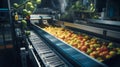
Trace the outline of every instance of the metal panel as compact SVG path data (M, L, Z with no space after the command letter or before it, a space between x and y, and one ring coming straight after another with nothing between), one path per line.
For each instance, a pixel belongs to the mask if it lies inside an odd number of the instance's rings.
M120 26L120 21L114 21L108 20L104 20L92 19L88 19L86 20L93 23L97 23L110 25Z
M98 28L89 26L77 24L70 23L66 23L65 21L64 25L67 26L73 27L79 29L91 32L99 34L103 34L103 29Z
M79 29L84 30L90 32L91 32L105 36L108 36L114 38L120 39L119 35L120 37L120 32L107 29L94 27L80 24L76 24L72 23L64 22L64 25L67 26Z
M111 37L118 38L120 39L120 32L113 31L111 30L107 30L107 36Z
M30 19L34 20L36 19L50 19L52 18L48 15L36 14L32 14L31 16L30 14ZM43 18L41 18L41 17L42 17Z

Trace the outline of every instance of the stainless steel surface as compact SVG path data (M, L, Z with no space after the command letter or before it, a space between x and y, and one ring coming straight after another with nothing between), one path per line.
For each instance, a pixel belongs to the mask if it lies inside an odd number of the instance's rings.
M84 30L90 32L96 33L104 36L107 36L120 39L120 38L119 35L120 37L120 32L107 29L103 28L99 28L91 26L90 26L79 24L72 23L64 22L64 25L67 26L79 29ZM104 34L104 31L106 31L106 34Z
M107 36L112 37L119 38L120 40L120 32L113 31L111 30L107 30Z
M110 25L120 26L120 21L114 21L108 20L104 20L92 19L88 19L86 20L93 23L97 23Z
M48 15L37 14L33 14L31 15L30 16L31 21L32 20L39 19L50 19L52 18Z

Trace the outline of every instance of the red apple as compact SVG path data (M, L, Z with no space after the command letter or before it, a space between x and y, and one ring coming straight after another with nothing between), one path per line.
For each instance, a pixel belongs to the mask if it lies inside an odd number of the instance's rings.
M81 47L81 51L85 51L86 53L87 49L87 45L86 47L85 45Z
M105 53L101 52L100 51L99 56L103 57L105 55L103 54Z
M95 58L96 56L96 54L92 52L93 53L88 54L92 57Z
M103 53L103 56L105 56L109 54L109 53L110 52L106 51L101 52Z

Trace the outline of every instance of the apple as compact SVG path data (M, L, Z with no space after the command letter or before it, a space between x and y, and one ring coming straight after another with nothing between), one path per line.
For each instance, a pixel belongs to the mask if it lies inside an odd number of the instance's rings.
M89 50L88 48L86 53L89 54L92 52L92 49L89 48Z
M82 51L86 52L87 50L87 45L86 47L85 45L81 47L81 51Z
M92 45L96 43L95 41L91 40L90 41L90 45Z
M94 58L96 57L96 54L93 52L92 51L89 55Z
M100 47L100 44L93 44L93 45L95 48Z
M114 48L113 44L114 43L110 42L107 47L110 48Z
M90 48L94 48L94 45L90 45Z
M96 50L96 48L92 47L89 48L94 51Z
M26 20L22 20L21 22L26 25L27 24Z
M100 49L100 47L97 47L96 50L99 51Z
M101 53L100 51L99 56L104 57L104 53L102 51Z
M108 55L110 53L108 51L104 51L102 52L104 56Z
M25 33L28 37L30 35L30 31L25 31Z
M92 38L91 41L91 42L95 42L94 43L98 40L96 38Z
M13 4L14 8L18 8L20 6L16 3Z
M116 55L116 51L110 51L109 54L113 56Z
M26 15L27 13L27 9L23 9L23 14Z
M108 49L106 45L102 45L101 47L101 51L107 51Z
M78 44L78 47L76 48L80 49L81 45L82 44Z
M120 50L119 51L118 49L117 54L120 54Z
M83 46L84 44L84 42L79 43Z
M39 4L41 3L41 0L36 0L36 3Z
M33 6L31 6L28 8L32 11L36 8Z
M120 48L116 48L117 52L117 54L120 54Z
M26 28L27 27L27 23L26 20L22 20L21 22L23 26L23 28Z
M88 39L83 38L82 41L84 42Z
M31 15L33 13L31 11L27 11L27 15Z
M66 37L63 35L58 37L61 39L64 39Z
M82 40L84 38L80 35L78 36L79 40Z
M27 2L27 6L29 7L33 5L32 2Z
M72 41L71 40L69 44L72 45L73 45L74 42Z
M71 37L72 35L72 33L70 33L68 37Z
M112 57L112 56L108 54L108 55L105 56L106 59L108 59Z
M89 56L92 56L90 57L95 58L94 54L92 53L90 53Z
M85 40L85 45L89 45L89 40L87 40L86 42Z
M101 57L97 57L96 59L101 62L104 61Z

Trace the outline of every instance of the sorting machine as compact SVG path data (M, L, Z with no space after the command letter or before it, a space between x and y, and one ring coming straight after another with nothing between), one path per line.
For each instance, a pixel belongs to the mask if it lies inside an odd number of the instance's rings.
M100 62L79 50L74 47L71 46L61 40L50 34L46 31L42 29L42 25L47 26L51 25L60 26L71 30L75 32L79 32L79 31L86 34L96 37L100 38L101 40L110 41L116 43L117 46L120 47L120 39L119 22L117 22L109 24L103 24L110 21L96 20L93 20L87 19L87 21L81 21L73 22L75 23L61 21L57 20L52 16L46 15L41 15L37 14L35 15L31 15L31 19L30 24L31 35L27 38L28 46L28 52L29 56L32 61L33 65L36 67L118 67L120 66L119 61L120 63L120 59L119 55L116 56L102 62ZM98 23L101 21L104 23Z

